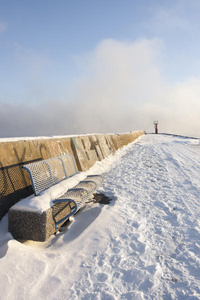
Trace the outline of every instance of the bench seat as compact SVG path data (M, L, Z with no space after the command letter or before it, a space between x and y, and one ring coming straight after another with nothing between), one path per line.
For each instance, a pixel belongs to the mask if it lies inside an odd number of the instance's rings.
M67 189L61 196L51 199L49 208L42 210L36 210L28 209L28 199L26 205L26 199L22 200L25 206L27 205L25 209L20 208L17 204L10 209L8 214L9 218L9 230L14 238L24 240L46 241L52 234L56 232L65 221L79 210L85 203L87 201L92 198L93 194L103 182L103 177L100 175L89 175L80 181L71 188ZM22 167L29 172L35 197L34 201L42 201L42 197L48 192L49 188L54 187L62 181L66 180L80 173L77 171L74 159L69 153L61 156L38 162L25 165Z

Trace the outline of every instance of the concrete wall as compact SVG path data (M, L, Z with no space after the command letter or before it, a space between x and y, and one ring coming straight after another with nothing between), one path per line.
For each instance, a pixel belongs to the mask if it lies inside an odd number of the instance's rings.
M68 153L72 154L75 158L77 167L79 171L85 171L91 167L97 160L101 160L113 153L118 149L130 143L145 133L142 131L134 131L134 132L119 134L108 134L86 135L70 137L55 138L28 139L24 140L0 142L0 219L7 213L8 209L22 198L26 197L33 193L29 176L21 167L25 164L42 160Z

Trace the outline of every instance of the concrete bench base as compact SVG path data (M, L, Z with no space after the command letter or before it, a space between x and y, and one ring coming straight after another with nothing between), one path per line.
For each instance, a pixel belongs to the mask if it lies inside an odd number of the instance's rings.
M13 238L21 240L29 240L38 241L42 242L48 240L49 237L56 232L55 221L54 223L52 212L52 208L49 208L49 209L41 213L39 212L25 211L13 209L14 210L10 209L8 214L9 222L9 231L12 234Z

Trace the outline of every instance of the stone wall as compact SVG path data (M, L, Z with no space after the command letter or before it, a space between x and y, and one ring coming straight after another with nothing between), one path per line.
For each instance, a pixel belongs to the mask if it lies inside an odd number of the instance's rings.
M85 171L95 164L96 161L101 160L113 153L118 149L130 143L145 133L142 131L134 131L134 132L119 134L102 134L60 137L46 138L28 139L13 141L0 142L0 219L6 214L9 208L21 199L26 197L33 193L29 176L27 172L22 169L22 165L50 158L61 155L65 153L69 153L73 155L75 159L77 167L79 171Z

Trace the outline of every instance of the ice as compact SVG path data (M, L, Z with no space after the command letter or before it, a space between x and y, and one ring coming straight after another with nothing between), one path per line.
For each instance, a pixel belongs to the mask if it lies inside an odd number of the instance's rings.
M200 211L199 199L200 191L200 151L199 140L160 134L141 137L138 141L118 150L115 155L95 164L86 174L104 174L104 183L98 191L113 199L109 205L104 205L97 203L89 203L84 210L77 214L59 233L43 243L27 241L22 243L13 239L7 229L7 215L1 220L0 227L0 299L7 299L88 299L102 300L111 299L200 299L200 225L199 221ZM49 200L55 192L60 193L60 188L56 187L56 191L49 192Z

